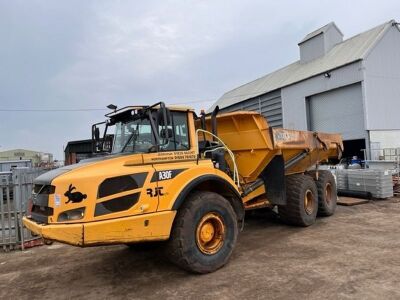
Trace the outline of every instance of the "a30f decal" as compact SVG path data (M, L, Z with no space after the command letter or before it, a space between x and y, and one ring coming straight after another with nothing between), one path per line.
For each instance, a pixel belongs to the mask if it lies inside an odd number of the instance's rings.
M166 170L158 171L154 172L153 176L152 177L151 182L161 181L173 179L176 176L182 172L186 170L187 169L175 169L173 170Z
M158 173L159 177L158 179L159 181L171 179L172 177L172 170L168 170L166 171L159 171Z

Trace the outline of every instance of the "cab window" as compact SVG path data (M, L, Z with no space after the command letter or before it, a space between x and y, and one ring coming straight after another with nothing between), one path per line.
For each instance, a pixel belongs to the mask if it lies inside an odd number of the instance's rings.
M171 112L171 123L168 127L168 143L167 140L167 134L163 126L159 126L159 133L161 142L166 144L162 146L160 148L161 151L169 151L188 150L190 149L188 129L187 114L186 112Z

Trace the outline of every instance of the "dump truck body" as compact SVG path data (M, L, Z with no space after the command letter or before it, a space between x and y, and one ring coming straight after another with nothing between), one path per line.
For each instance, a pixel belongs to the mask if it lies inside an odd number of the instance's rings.
M280 128L273 128L269 127L267 120L257 112L249 112L241 111L218 115L217 120L218 125L217 130L218 135L221 139L235 155L236 163L242 178L245 183L251 182L257 179L260 174L276 155L282 155L287 166L284 171L286 175L303 172L307 170L311 167L330 158L336 158L341 155L343 148L342 137L338 134L316 133L307 131L291 130ZM211 119L209 116L206 120L207 130L211 131ZM302 158L292 163L294 158L302 156Z
M307 227L314 222L318 207L317 201L318 173L301 174L328 158L340 156L343 146L339 135L326 134L271 128L261 115L253 112L237 112L196 118L194 112L186 108L167 108L161 103L150 107L131 107L109 114L106 126L116 126L112 149L113 153L51 171L37 178L34 183L32 212L24 220L24 224L32 231L49 239L80 246L90 246L102 244L131 243L166 240L174 262L188 270L200 273L210 272L225 264L233 250L238 230L243 224L245 209L279 206L283 218L294 213L285 211L295 204L304 208L304 213L291 223ZM303 202L285 193L293 180L304 183ZM95 147L103 147L107 136L105 132L101 141L95 125L93 129ZM334 208L327 206L320 209L331 214ZM330 185L334 185L326 175L324 180ZM190 252L190 259L185 257Z

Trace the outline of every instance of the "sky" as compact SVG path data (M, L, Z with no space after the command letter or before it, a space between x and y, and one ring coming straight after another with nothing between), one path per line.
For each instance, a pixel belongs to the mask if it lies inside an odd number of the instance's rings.
M332 21L340 28L345 39L392 19L400 20L400 1L344 1L340 0L298 1L235 0L127 1L36 1L0 0L0 151L19 148L53 153L56 159L63 160L63 149L69 141L90 138L92 124L104 120L105 108L110 102L120 107L128 105L150 104L161 101L171 104L182 104L192 106L197 110L209 108L225 92L273 71L299 59L298 42L308 33Z

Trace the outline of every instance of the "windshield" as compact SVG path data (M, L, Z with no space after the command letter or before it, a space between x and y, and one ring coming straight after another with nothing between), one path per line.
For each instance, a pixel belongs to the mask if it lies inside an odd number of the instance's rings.
M150 122L149 118L147 117L138 118L134 120L128 120L120 121L115 123L115 131L112 150L112 153L120 153L124 152L129 153L146 153L158 151L167 151L190 150L188 132L187 117L185 112L171 112L171 123L167 126L155 125L157 131L156 133L159 139L159 143L157 146Z
M137 153L145 153L149 152L149 149L154 146L154 140L152 137L152 132L150 123L148 119L141 119L132 121L124 122L120 122L116 123L113 147L112 153L130 152Z

